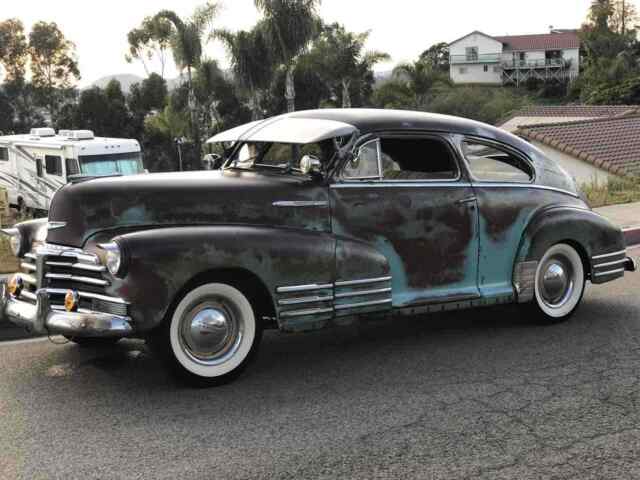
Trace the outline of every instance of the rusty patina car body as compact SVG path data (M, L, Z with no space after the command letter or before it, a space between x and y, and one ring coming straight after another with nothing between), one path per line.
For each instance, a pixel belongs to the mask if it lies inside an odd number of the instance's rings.
M488 125L458 118L423 113L353 109L298 112L227 131L211 141L225 142L231 157L248 142L303 143L332 140L335 151L313 175L290 169L234 168L230 161L221 171L154 174L115 178L90 179L62 187L53 198L48 220L18 225L23 282L3 294L3 310L10 320L39 332L62 333L72 337L146 337L168 322L180 299L197 286L214 280L237 286L250 300L261 327L277 327L285 331L304 331L379 313L419 313L534 300L537 265L553 245L571 245L580 256L585 279L597 284L614 280L635 267L626 256L622 232L586 206L570 176L528 142ZM452 174L419 179L383 172L381 142L401 144L407 138L430 140L455 162ZM469 145L502 153L482 159L516 158L530 177L524 182L476 180L470 169ZM362 146L377 154L378 173L357 179L346 175L345 168L362 154ZM115 276L105 268L106 250L99 245L116 242L121 251L123 265ZM63 310L63 298L71 291L76 295L77 307ZM419 162L430 162L430 151L413 151Z

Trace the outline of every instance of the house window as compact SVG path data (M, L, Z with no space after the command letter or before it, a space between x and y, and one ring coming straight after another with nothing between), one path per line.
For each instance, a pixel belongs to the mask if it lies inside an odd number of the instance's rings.
M459 73L463 75L467 73L467 68L465 67L460 67L459 69Z
M466 50L466 60L469 61L477 61L478 59L478 47L466 47L465 52Z
M488 72L488 65L484 65L483 70L485 71L483 72Z
M526 161L507 150L500 149L491 145L470 140L463 142L463 152L468 164L473 177L479 181L494 182L529 183L533 177L532 169Z
M4 147L0 147L0 161L8 161L9 159L8 152L8 148Z
M45 155L45 169L47 174L51 175L62 176L62 160L60 156Z

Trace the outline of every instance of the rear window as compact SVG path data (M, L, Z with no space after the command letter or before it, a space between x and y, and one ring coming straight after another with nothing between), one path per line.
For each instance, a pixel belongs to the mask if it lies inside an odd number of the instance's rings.
M9 161L8 148L4 147L0 147L0 161Z
M435 138L381 138L381 161L383 180L452 180L458 177L458 167L451 150L443 141Z

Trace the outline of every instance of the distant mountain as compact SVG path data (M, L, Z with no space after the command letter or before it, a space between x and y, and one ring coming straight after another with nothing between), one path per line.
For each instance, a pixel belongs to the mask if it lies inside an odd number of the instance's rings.
M123 92L127 93L130 89L133 84L141 82L143 78L136 75L130 74L118 74L114 75L109 75L101 78L92 83L88 88L94 87L105 88L110 81L114 79L120 82Z

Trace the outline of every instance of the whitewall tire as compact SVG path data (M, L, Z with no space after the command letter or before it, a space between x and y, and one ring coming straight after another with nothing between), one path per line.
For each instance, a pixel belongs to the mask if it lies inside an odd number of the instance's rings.
M534 302L538 313L547 322L556 323L568 319L577 309L582 299L585 287L586 279L584 268L580 255L571 245L560 243L549 248L539 262L536 270L534 286L535 292Z
M165 352L165 357L177 373L189 382L198 386L211 386L225 383L237 377L247 365L253 356L261 339L262 330L249 300L241 291L230 285L219 283L210 283L195 288L186 294L177 305L160 336L156 341Z

